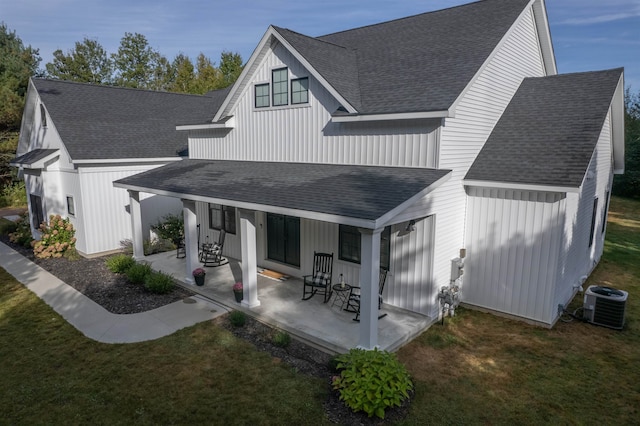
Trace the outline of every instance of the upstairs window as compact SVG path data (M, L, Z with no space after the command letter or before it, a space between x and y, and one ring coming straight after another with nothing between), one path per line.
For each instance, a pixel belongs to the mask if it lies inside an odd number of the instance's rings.
M264 84L259 84L255 86L255 107L260 108L269 107L270 105L269 87L269 83Z
M272 96L273 100L272 102L273 106L280 106L288 104L288 68L280 68L272 71L273 92Z
M594 239L595 229L596 220L597 216L598 198L596 197L593 202L593 206L591 224L589 242L589 247L592 247Z
M297 104L308 103L308 76L303 78L293 79L291 82L291 104Z
M47 119L46 112L45 108L43 104L40 104L40 110L42 127L47 127Z

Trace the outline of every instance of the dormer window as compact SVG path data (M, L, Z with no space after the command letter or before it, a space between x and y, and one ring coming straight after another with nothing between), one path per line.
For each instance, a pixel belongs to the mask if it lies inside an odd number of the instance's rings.
M271 71L271 82L254 84L254 104L255 108L281 107L291 105L307 104L309 101L309 78L305 77L289 79L289 72L288 68L278 68ZM289 89L291 95L289 98Z
M46 111L43 104L40 104L40 108L41 118L42 127L47 127L47 122Z
M282 106L288 104L288 68L280 68L272 71L273 93L273 106Z

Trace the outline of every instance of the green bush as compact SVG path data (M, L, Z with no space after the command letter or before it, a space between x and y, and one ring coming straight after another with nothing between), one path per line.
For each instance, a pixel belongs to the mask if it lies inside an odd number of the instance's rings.
M175 244L184 238L184 222L182 214L179 215L169 214L164 216L161 220L150 228L157 234L160 239L168 240Z
M15 183L8 185L2 189L0 196L0 206L3 207L9 206L16 207L27 206L26 190L24 181L20 181Z
M13 233L9 234L9 238L11 242L21 245L25 247L30 247L33 240L30 225L30 221L28 212L24 212L26 213L21 214L19 219L15 222L17 227Z
M273 334L272 340L273 344L280 347L285 348L291 343L291 338L290 334L285 331L278 331Z
M176 247L173 243L167 240L158 239L152 240L145 239L143 242L143 252L145 256L153 254L158 253L169 251L175 249ZM133 243L131 239L128 239L120 241L120 245L124 253L129 255L133 255Z
M244 312L238 311L232 311L229 315L229 320L231 324L235 327L241 327L245 325L246 321L246 315Z
M75 250L75 246L76 238L74 237L75 233L73 226L70 222L69 218L64 219L59 215L50 215L49 222L43 222L39 228L42 234L42 238L33 244L34 255L39 258L61 258L67 250Z
M144 284L146 278L151 272L151 267L147 264L136 263L130 266L126 273L127 278L131 283L138 284Z
M145 277L144 282L145 288L153 293L161 294L165 294L170 292L174 289L175 285L174 280L172 276L162 272L157 272L153 271Z
M129 255L123 254L120 254L107 258L105 262L107 267L111 272L119 274L124 273L132 266L136 263L134 259Z
M5 218L0 218L0 235L8 235L16 231L18 225L14 222Z
M384 351L367 351L360 349L351 349L349 353L341 355L337 358L340 375L335 377L333 381L333 388L339 392L341 400L354 411L365 411L369 417L376 416L384 419L385 409L395 406L400 406L404 400L408 398L413 386L406 368L399 362L394 354Z

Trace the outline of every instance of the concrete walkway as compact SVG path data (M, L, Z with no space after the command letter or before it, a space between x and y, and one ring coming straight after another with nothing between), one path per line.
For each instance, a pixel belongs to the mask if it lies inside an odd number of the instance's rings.
M130 343L156 339L171 334L180 329L214 318L227 312L226 308L200 296L193 296L153 310L135 314L121 315L111 313L70 286L4 244L0 242L0 266L12 275L57 312L67 321L86 336L97 341L107 343Z

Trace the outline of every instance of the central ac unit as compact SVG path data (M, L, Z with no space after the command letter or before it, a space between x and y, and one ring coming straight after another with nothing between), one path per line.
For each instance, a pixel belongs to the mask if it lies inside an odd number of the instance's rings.
M625 311L628 294L627 292L609 287L591 285L585 292L583 308L584 314L584 319L593 324L599 325L616 329L622 329L624 325Z

